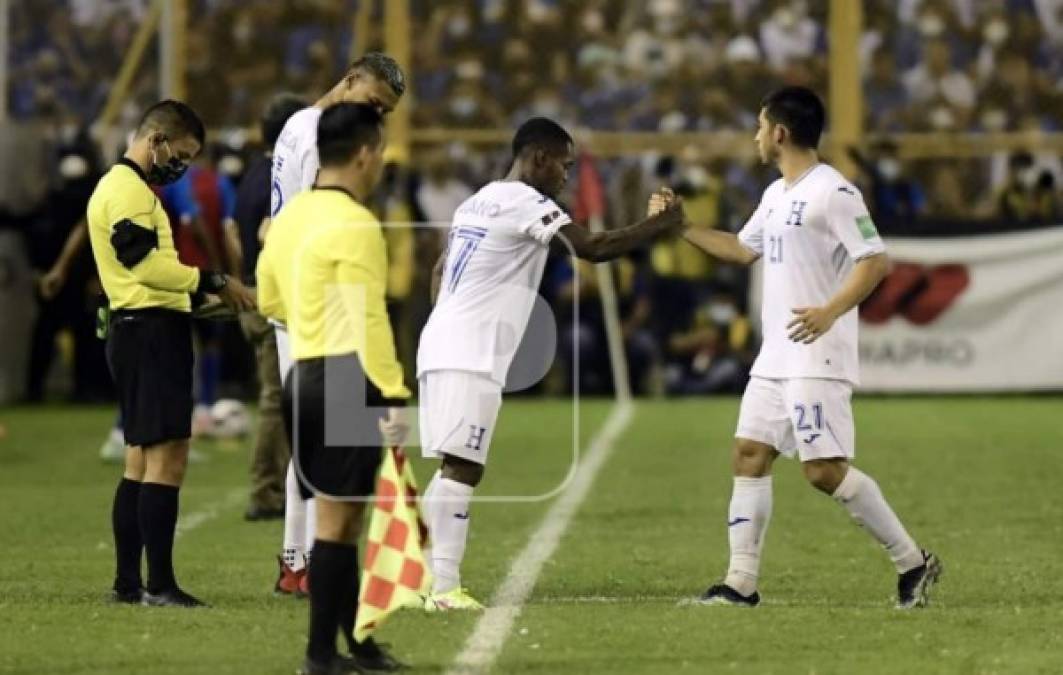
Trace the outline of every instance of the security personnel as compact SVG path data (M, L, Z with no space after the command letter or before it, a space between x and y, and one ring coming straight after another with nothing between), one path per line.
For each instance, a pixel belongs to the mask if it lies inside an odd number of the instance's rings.
M386 309L387 252L381 224L364 205L382 176L384 140L380 113L367 104L340 103L325 109L317 125L317 146L321 167L314 187L295 196L273 220L257 267L259 303L264 316L287 324L295 364L284 385L284 415L303 495L317 500L317 529L309 569L311 615L304 673L339 673L394 669L398 664L370 639L358 644L353 635L359 588L357 545L366 498L372 494L383 445L401 444L408 429L401 407L408 397ZM337 656L336 636L342 627L352 659Z
M179 263L167 214L151 188L178 180L204 145L204 126L191 108L180 102L167 99L148 108L124 157L100 180L88 204L87 219L92 250L110 310L106 355L118 392L126 443L125 472L115 494L112 516L117 566L112 598L118 602L193 607L204 604L178 587L172 567L172 551L178 511L178 496L187 463L192 412L192 376L191 295L215 294L234 311L253 309L255 301L239 280ZM148 580L146 590L140 580L141 548L147 550Z

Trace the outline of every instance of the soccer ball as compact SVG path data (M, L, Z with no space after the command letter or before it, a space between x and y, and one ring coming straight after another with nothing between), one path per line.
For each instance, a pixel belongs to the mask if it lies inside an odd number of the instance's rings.
M230 399L223 399L218 401L212 406L210 411L212 424L209 434L216 438L236 438L246 436L251 430L251 416L246 407L241 401Z

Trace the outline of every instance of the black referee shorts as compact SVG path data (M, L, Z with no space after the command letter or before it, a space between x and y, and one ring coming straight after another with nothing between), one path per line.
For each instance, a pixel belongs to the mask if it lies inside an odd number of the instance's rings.
M301 493L305 499L318 493L331 497L365 497L373 495L376 475L383 455L383 439L379 430L379 421L385 417L387 402L380 391L366 376L357 355L350 354L296 361L293 370L285 380L282 407Z
M154 308L139 310L116 310L112 316L106 347L106 356L118 393L126 443L130 445L149 446L169 441L188 439L191 435L191 421L193 405L193 358L191 318L189 314L172 310Z

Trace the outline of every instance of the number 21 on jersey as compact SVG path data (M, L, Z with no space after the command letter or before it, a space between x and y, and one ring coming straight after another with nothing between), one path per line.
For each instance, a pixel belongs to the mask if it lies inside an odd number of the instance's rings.
M768 259L769 263L783 263L783 240L782 236L769 235L769 255Z

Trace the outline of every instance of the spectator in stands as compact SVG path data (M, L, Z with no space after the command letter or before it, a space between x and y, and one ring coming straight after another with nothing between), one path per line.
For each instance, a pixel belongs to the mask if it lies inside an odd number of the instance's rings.
M718 291L697 308L691 328L670 335L667 342L670 364L666 373L667 393L682 395L700 395L714 393L736 393L742 390L747 382L751 358L751 331L749 319L740 312L738 303L732 294Z
M822 49L824 43L821 37L822 28L807 14L807 3L793 0L775 0L766 4L770 13L767 19L760 24L759 37L769 66L776 70L783 70L791 61L808 59Z
M883 227L894 221L911 221L923 214L927 205L923 190L915 180L907 175L904 164L898 156L898 149L895 143L887 139L877 142L872 146L870 156L865 156L856 148L850 148L850 155L857 164L866 178L866 189L870 198L869 202L877 222Z
M948 127L953 129L965 127L967 118L975 103L976 93L972 80L966 73L952 65L949 43L943 39L933 39L924 43L921 63L902 75L902 81L912 103L930 108L935 111L947 109L954 119ZM944 129L947 125L937 124L931 121L937 129ZM944 113L938 113L941 120Z
M1049 172L1040 170L1035 166L1033 156L1027 152L1018 152L1012 156L1009 164L1010 172L1009 181L998 198L998 217L1017 223L1046 223L1060 216L1060 200L1057 192L1053 175Z
M103 351L95 335L95 301L87 295L87 283L95 277L91 260L84 245L86 234L84 220L87 203L101 174L96 149L86 134L81 134L71 143L60 148L58 155L58 181L46 197L44 210L29 239L32 265L43 272L38 285L40 304L29 362L26 399L32 402L44 400L46 379L56 351L56 336L63 330L69 330L73 341L73 399L86 400L107 392L106 384L111 380L103 367Z
M880 132L902 130L904 123L904 116L908 102L908 92L898 79L894 52L886 47L878 48L872 55L869 70L864 80L865 107L870 122L869 126Z

